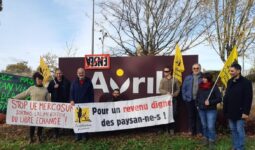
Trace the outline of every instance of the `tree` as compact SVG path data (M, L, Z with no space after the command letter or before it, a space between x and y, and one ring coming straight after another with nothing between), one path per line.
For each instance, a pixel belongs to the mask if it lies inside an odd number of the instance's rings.
M73 47L73 41L69 44L70 43L66 42L66 49L65 50L67 58L68 57L74 57L76 54L78 50L78 49Z
M50 69L51 70L56 70L54 69L58 68L58 56L49 52L47 53L46 54L42 56L44 58L45 62L48 66Z
M246 53L246 56L248 59L252 67L250 68L249 73L250 74L255 74L255 50L254 49L250 51L249 51L247 55Z
M255 11L254 0L239 0L241 1L233 0L205 0L206 3L204 11L207 15L205 19L205 26L208 30L207 31L207 37L208 42L212 45L212 47L217 53L220 57L222 61L226 61L226 55L227 57L235 44L238 50L239 55L244 55L248 50L254 49L255 29L255 19L254 15ZM212 27L210 23L212 20L214 21ZM207 28L209 24L212 28Z
M145 55L156 55L161 54L166 55L172 52L178 42L183 52L199 44L205 40L201 37L206 30L202 26L203 13L200 12L202 0L134 0L120 0L116 2L116 0L108 0L99 4L101 12L106 24L104 26L99 24L107 32L109 37L118 45L117 49L123 53L121 54L127 54L132 56Z
M31 75L32 71L33 70L29 67L28 66L27 64L29 63L25 61L20 61L22 62L19 62L15 64L11 64L7 65L6 70L5 68L4 72L12 74L23 75L29 75L27 76Z

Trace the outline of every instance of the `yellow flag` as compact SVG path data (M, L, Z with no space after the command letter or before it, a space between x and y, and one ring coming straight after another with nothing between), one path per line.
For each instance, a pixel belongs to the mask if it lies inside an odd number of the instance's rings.
M230 67L233 63L238 61L238 54L236 46L234 46L228 58L227 59L227 60L224 65L224 66L219 75L221 79L222 82L225 86L226 88L228 80L232 77L231 76L229 72L229 69Z
M46 84L49 80L51 76L51 73L49 68L48 65L47 65L42 57L40 57L40 66L41 72L44 78L43 83Z
M181 51L177 43L176 47L176 51L173 64L173 77L177 79L181 84L182 82L182 72L184 72L184 70L185 70L182 56Z

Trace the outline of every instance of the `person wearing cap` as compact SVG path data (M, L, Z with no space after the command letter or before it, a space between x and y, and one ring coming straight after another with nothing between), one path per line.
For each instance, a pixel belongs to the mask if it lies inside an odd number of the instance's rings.
M245 120L247 120L249 116L251 108L253 95L252 82L247 79L241 75L241 66L237 63L233 63L230 67L230 71L231 79L228 80L225 95L223 99L223 110L226 117L227 117L232 136L233 149L237 150L241 150L245 149L245 130L244 128L245 124Z
M50 101L50 95L47 90L48 89L43 86L43 76L38 72L37 72L33 74L33 77L35 85L31 86L25 91L15 96L14 99L23 99L21 100L28 98L26 97L30 97L31 101ZM34 134L36 127L32 126L31 125L29 132L29 144L32 144L34 141ZM38 143L42 143L42 133L43 127L37 127L37 141Z

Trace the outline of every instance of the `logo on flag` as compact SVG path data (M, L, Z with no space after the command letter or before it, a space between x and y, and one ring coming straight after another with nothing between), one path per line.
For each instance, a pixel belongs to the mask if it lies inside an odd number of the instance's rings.
M176 47L176 51L173 64L173 77L177 79L181 84L182 82L182 72L186 71L185 70L182 56L181 51L177 43Z

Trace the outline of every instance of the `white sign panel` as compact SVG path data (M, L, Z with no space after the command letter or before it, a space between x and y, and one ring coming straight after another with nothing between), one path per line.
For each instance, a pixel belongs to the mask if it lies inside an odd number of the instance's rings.
M50 127L69 128L73 128L73 106L72 106L68 103L43 102L41 101L32 101L22 100L10 99L8 100L6 124L20 125L35 126Z
M127 129L143 127L152 126L174 122L173 118L172 107L172 97L169 95L164 95L162 96L158 96L154 97L144 98L127 101L114 102L96 103L77 104L75 105L73 117L74 121L74 129L75 133L93 132L106 131Z

